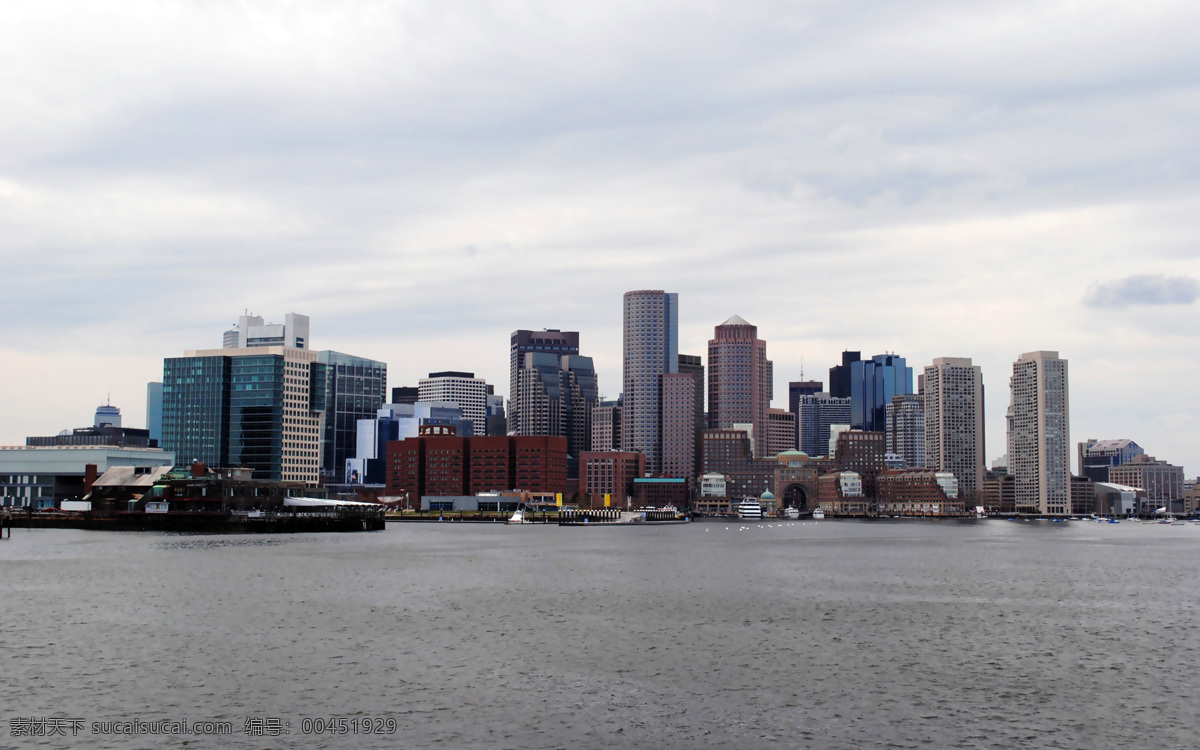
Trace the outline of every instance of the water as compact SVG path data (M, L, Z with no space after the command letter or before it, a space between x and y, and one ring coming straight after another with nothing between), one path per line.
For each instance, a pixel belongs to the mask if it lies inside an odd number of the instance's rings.
M238 537L16 529L0 546L0 747L140 747L837 748L1042 748L1194 747L1199 723L1194 714L1200 642L1196 629L1200 527L990 521L982 522L703 522L684 527L608 528L509 527L471 524L397 525L375 534ZM230 721L235 734L221 737L95 735L90 723L120 719ZM79 737L12 737L10 719L45 715L86 719ZM394 735L305 734L319 717L395 718ZM247 736L246 719L277 719L289 735Z

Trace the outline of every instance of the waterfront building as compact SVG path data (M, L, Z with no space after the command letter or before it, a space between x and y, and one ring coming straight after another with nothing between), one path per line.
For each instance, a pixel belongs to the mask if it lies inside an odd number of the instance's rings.
M592 411L592 440L591 447L593 451L620 451L622 444L622 419L623 407L621 399L614 401L601 401Z
M852 375L851 370L853 363L861 361L861 351L843 351L841 364L833 367L829 370L830 395L836 398L851 398L852 391L851 382Z
M510 376L509 403L507 412L508 432L515 435L528 435L537 433L522 425L523 408L520 390L520 371L526 364L526 354L535 353L554 355L557 357L579 355L579 333L554 329L545 329L541 331L521 330L514 331L510 336Z
M885 472L877 477L877 512L884 516L919 517L964 516L967 512L964 502L957 497L957 489L953 482L953 475L929 470Z
M141 467L172 467L175 462L175 453L156 448L116 445L75 444L69 445L21 446L0 447L0 506L37 509L57 507L64 500L79 500L86 494L92 481L112 467L120 466Z
M274 347L279 346L300 349L308 349L310 322L309 316L292 313L287 313L283 324L266 324L261 316L243 315L235 326L223 333L223 348L228 349L259 347Z
M318 351L317 362L322 365L325 372L323 402L326 408L321 428L321 470L327 483L336 483L345 471L346 461L357 455L357 428L360 420L373 419L384 404L387 382L387 365L383 362L333 351Z
M609 495L610 507L627 508L627 500L632 496L632 483L634 479L645 474L645 454L619 451L592 451L580 454L579 463L580 468L579 493L589 496L591 508L604 507L604 497Z
M696 475L695 438L696 431L695 394L695 376L691 373L671 373L662 375L660 384L662 447L662 476L684 478L689 490L693 487Z
M1127 517L1140 513L1148 512L1149 502L1146 498L1146 493L1144 489L1106 482L1094 482L1094 499L1093 512L1098 515L1112 517Z
M853 428L869 432L886 432L886 408L894 396L912 393L912 368L907 366L905 358L892 354L880 354L867 361L850 362L851 424Z
M789 411L781 409L767 409L767 425L765 457L771 457L790 450L796 450L797 444L796 415Z
M772 481L776 464L773 460L754 458L751 436L748 429L708 429L703 432L704 471L722 474L727 478L727 489L731 498L756 497Z
M247 467L253 469L257 478L274 481L302 481L316 487L320 479L323 417L326 411L325 394L326 365L319 362L317 352L281 346L257 346L248 348L187 351L183 357L164 359L163 448L179 455L182 461L198 461L213 467Z
M1089 515L1095 513L1095 483L1089 478L1085 476L1072 476L1070 485L1071 501L1071 513L1077 515Z
M578 455L591 449L592 431L592 411L597 401L598 383L591 358L574 355L562 355L544 352L528 352L518 374L519 434L558 436L567 438L570 459L569 476L578 478Z
M160 443L162 435L162 422L163 384L159 382L149 382L147 386L147 396L146 405L148 437L156 446Z
M735 315L714 328L714 338L709 341L708 404L710 427L716 429L731 429L736 424L752 424L757 439L755 457L760 458L767 456L768 440L767 412L772 398L773 364L766 356L766 342L757 337L757 327Z
M1145 490L1150 512L1164 507L1169 512L1183 512L1183 492L1184 472L1183 468L1141 453L1135 456L1126 463L1109 468L1108 478L1111 483L1131 486Z
M814 508L818 497L818 488L819 462L813 460L804 452L791 449L780 452L768 461L773 462L773 493L777 502L777 509L794 508L800 511L807 511Z
M1080 475L1085 476L1096 482L1109 482L1109 468L1131 462L1137 457L1146 455L1144 449L1132 440L1122 439L1096 440L1090 438L1078 444L1078 470Z
M654 289L625 292L623 299L623 392L624 406L622 430L622 448L628 452L643 452L647 458L647 471L658 475L662 469L660 414L660 375L678 372L679 357L678 342L678 294Z
M937 471L951 472L957 479L962 498L972 501L986 472L984 421L984 393L981 370L970 358L943 357L934 359L932 364L924 368L923 389L925 444L924 466Z
M698 498L695 504L696 511L706 515L727 514L733 511L726 477L718 472L710 472L700 476Z
M473 436L471 421L465 419L459 406L446 402L423 403L418 402L413 404L386 404L381 407L373 418L357 420L355 458L346 460L344 484L384 485L386 481L386 452L388 442L418 437L422 426L434 425L452 427L458 436Z
M836 397L824 392L815 394L799 396L795 411L798 449L814 457L831 455L832 425L849 425L851 414L851 399Z
M866 516L870 509L870 504L864 492L863 483L860 475L852 471L839 471L833 473L823 474L818 477L818 503L823 513L829 516Z
M884 433L855 430L848 430L838 434L834 460L834 464L839 471L849 471L857 473L862 481L864 494L869 499L876 498L876 479L884 469L885 439Z
M889 453L897 456L907 469L914 469L924 467L926 463L926 415L924 405L924 397L917 394L902 394L894 397L886 408L886 448Z
M702 433L706 426L705 399L706 384L704 367L702 357L698 355L678 354L678 373L691 375L694 381L694 408L693 423L694 427L693 446L694 461L693 476L698 476L701 470L702 450Z
M473 372L443 371L430 373L428 377L420 379L418 383L418 391L419 401L429 403L434 402L453 403L462 409L465 418L471 421L474 435L482 436L487 434L487 382L482 378L477 378Z
M1007 415L1008 471L1015 479L1017 512L1061 515L1070 513L1069 414L1068 370L1067 360L1059 358L1057 351L1036 351L1022 354L1014 364L1010 385L1010 404Z
M980 496L977 502L983 505L988 513L1012 514L1016 512L1015 478L1004 472L989 471L982 482Z
M632 502L633 508L662 508L668 506L672 506L676 508L686 508L689 504L689 488L685 479L677 477L638 477L633 480Z
M420 427L420 436L387 443L387 495L407 495L411 501L430 495L466 495L480 492L516 489L534 492L573 492L574 488L567 486L567 438L547 436L461 437L449 426L428 425Z

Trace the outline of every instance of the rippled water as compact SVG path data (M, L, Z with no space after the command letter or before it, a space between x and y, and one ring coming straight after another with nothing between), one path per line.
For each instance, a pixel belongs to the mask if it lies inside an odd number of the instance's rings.
M1195 709L1200 643L1196 628L1200 527L990 521L982 522L697 523L684 527L608 528L511 527L466 524L396 525L375 534L227 537L16 529L0 546L0 747L460 747L1015 748L1185 748L1197 745ZM97 736L86 731L93 721L128 719L231 720L236 733L222 738ZM303 735L303 719L332 716L396 718L397 733L383 736ZM41 716L84 717L85 729L75 738L11 737L11 718ZM280 718L291 730L288 736L246 736L246 718Z

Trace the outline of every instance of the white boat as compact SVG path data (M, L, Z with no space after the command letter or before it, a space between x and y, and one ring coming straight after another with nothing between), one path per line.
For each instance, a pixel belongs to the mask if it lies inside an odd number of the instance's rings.
M785 517L789 519L798 519L800 515L799 510L794 507L789 507L785 509Z
M747 520L760 520L762 517L762 511L760 503L755 498L746 498L741 501L737 507L737 514L740 519Z
M524 509L518 509L513 514L506 522L506 524L521 524L525 523L524 514Z
M812 518L815 520L821 520L825 518L825 516L822 509L818 506L819 507L815 508L812 514Z

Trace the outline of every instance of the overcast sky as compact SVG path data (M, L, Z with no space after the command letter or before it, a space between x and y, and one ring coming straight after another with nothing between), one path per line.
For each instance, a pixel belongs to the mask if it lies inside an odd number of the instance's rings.
M291 310L312 316L312 345L387 361L390 385L412 385L429 370L473 370L507 392L508 334L517 328L578 330L609 398L620 392L621 293L635 288L679 292L682 352L704 354L714 326L736 312L757 326L775 364L775 406L786 406L787 380L826 377L844 349L902 354L918 370L937 356L969 356L984 368L988 462L1005 452L1004 415L1013 360L1026 350L1055 349L1070 361L1071 439L1131 437L1154 454L1200 474L1199 329L1200 177L1200 4L1189 2L795 2L187 2L83 2L6 3L0 16L0 256L3 265L0 445L87 424L109 393L130 426L144 426L146 382L161 379L162 358L212 346L245 309L278 323Z

